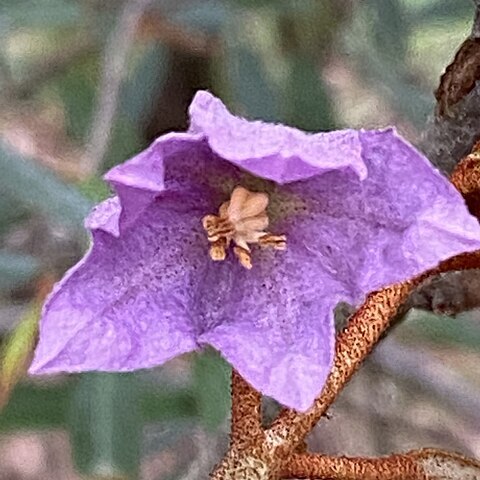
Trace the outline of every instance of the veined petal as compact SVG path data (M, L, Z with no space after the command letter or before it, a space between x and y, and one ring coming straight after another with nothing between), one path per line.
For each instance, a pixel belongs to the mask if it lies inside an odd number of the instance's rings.
M94 231L94 244L87 256L69 272L56 288L45 305L40 326L40 339L30 371L37 374L64 371L70 372L91 370L126 371L155 366L179 354L196 348L195 325L190 313L195 289L206 261L205 248L197 207L187 197L165 192L137 219L134 227L116 237L102 228ZM100 224L100 219L91 218L89 222ZM108 203L101 208L110 207Z

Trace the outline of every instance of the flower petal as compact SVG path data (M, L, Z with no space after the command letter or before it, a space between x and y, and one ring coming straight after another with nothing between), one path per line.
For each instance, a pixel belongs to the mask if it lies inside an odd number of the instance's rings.
M476 219L470 216L460 195L420 154L389 129L369 132L349 130L311 135L289 127L252 122L231 115L220 101L207 92L198 92L190 108L191 124L189 132L165 135L139 155L105 175L119 196L100 204L85 222L93 231L95 243L89 255L63 279L44 309L40 339L31 371L129 370L157 365L172 356L196 348L197 341L214 345L258 389L292 408L306 410L321 389L331 366L334 350L333 308L339 300L360 303L369 291L410 277L457 253L480 248L480 228ZM240 266L230 251L225 262L207 262L208 246L199 220L205 215L215 213L238 185L272 195L268 208L272 233L287 234L288 249L284 252L252 248L253 269L248 271ZM252 215L259 211L254 201Z
M332 365L334 350L334 334L333 309L340 300L348 297L342 286L325 268L318 257L312 257L303 243L301 232L293 232L289 237L288 249L284 252L274 252L254 247L252 255L254 266L248 271L236 263L211 266L217 270L216 277L222 277L219 271L229 269L234 280L231 285L220 293L224 306L222 321L215 323L199 337L199 341L212 345L258 390L287 406L302 410L308 409L324 384Z
M336 171L279 187L270 199L271 231L287 234L287 252L266 252L254 246L252 250L253 269L249 272L233 264L235 280L224 295L224 302L230 308L221 321L203 334L199 339L216 347L254 387L290 407L306 411L321 390L330 369L334 353L333 309L340 300L356 304L362 303L368 293L384 286L407 279L437 265L440 261L462 252L480 249L480 227L477 220L469 214L461 196L446 179L433 169L426 159L392 130L378 132L361 132L362 156L369 174L362 182L352 170Z
M148 148L128 161L113 168L105 175L105 179L115 188L121 205L121 214L118 218L118 224L115 230L118 234L122 231L128 229L161 192L165 191L165 158L171 158L172 162L179 158L191 155L200 139L197 135L178 133L173 133L161 137Z
M102 224L100 212L89 219L91 226L103 227L94 231L94 245L85 259L72 269L57 287L45 306L40 327L40 339L30 373L70 372L91 370L124 371L155 366L174 356L197 348L195 325L190 313L194 289L205 263L205 243L199 219L201 214L196 206L184 196L173 193L164 193L137 220L134 227L116 237L104 230L109 224L109 220ZM111 210L115 200L100 205L100 210Z
M212 152L202 135L189 133L170 133L159 138L148 148L130 160L113 168L105 175L105 179L115 188L121 203L121 214L117 217L118 225L113 229L111 220L108 230L119 234L132 226L140 215L148 208L158 195L166 190L178 192L196 198L198 208L202 206L205 210L204 214L215 213L222 203L228 200L233 189L246 174L233 164L219 157Z
M223 158L259 177L269 179L281 184L303 179L331 170L350 168L361 178L365 178L367 171L361 156L361 145L358 131L350 130L312 134L306 133L294 128L276 124L269 124L258 121L251 121L232 115L218 98L205 91L199 91L195 96L190 107L190 132L203 135L214 152Z
M297 228L305 233L305 242L311 246L313 254L322 256L346 287L357 304L363 301L366 294L389 284L403 281L437 265L441 261L462 252L480 249L480 226L476 218L470 215L460 194L441 174L432 167L428 160L392 130L361 133L362 155L368 170L368 177L360 182L352 172L334 172L302 182L285 186L283 190L287 198L301 199L307 209L306 218L298 214Z

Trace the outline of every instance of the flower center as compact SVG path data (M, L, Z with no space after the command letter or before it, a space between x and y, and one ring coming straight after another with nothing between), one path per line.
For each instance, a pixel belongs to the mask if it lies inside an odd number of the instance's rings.
M209 252L211 259L215 261L223 261L226 257L226 252L232 241L234 245L233 250L241 265L248 269L252 269L251 254L249 244L257 244L264 248L268 247L283 251L286 247L286 235L274 235L266 231L269 221L266 211L269 200L267 193L252 192L238 185L233 191L229 201L222 203L217 215L207 215L202 219L202 223L211 244Z

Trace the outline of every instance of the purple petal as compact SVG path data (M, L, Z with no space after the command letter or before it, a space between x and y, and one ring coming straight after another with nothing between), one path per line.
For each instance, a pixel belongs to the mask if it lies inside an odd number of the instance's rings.
M40 340L31 372L40 373L60 371L111 370L130 370L157 365L178 354L196 347L195 336L205 309L195 290L202 281L208 258L208 242L201 226L202 216L216 211L229 195L223 191L239 181L239 169L213 155L206 142L191 134L170 134L161 138L145 151L105 175L119 195L105 201L93 209L85 223L94 232L94 246L87 256L67 274L47 303L42 316Z
M119 227L121 211L120 197L116 196L106 200L95 206L85 220L85 227L91 230L102 230L116 237L120 235Z
M196 146L201 140L198 136L180 133L174 133L161 137L147 149L128 161L112 169L105 175L105 179L115 188L121 203L121 213L118 219L119 223L117 229L118 234L123 230L128 229L155 199L157 195L165 190L165 170L164 159L169 158L173 162L184 157L195 157Z
M271 213L276 219L270 224L273 232L287 234L288 247L286 252L267 252L253 248L254 268L249 272L233 264L234 275L230 273L223 281L224 291L215 291L230 310L224 309L224 318L203 334L199 339L216 347L254 387L290 407L305 411L321 390L332 364L334 352L333 308L339 300L360 304L369 292L396 282L403 281L437 265L440 261L462 252L480 249L480 227L477 220L469 214L461 196L449 182L433 168L423 156L391 130L361 133L362 157L368 170L368 176L362 182L352 170L333 171L304 181L292 183L279 188L272 198Z
M179 354L196 348L195 331L190 311L195 289L206 260L204 240L200 224L198 207L187 197L164 192L137 220L134 227L116 237L100 229L94 232L94 245L85 259L72 269L57 287L45 306L40 327L40 339L30 373L48 373L60 371L84 371L89 370L124 371L155 366ZM108 227L112 216L102 216L100 209L113 214L115 200L101 205L94 216L89 219L91 225Z
M223 159L213 153L202 135L190 133L171 133L161 137L145 150L130 160L115 167L106 174L105 178L115 189L120 200L121 210L116 230L109 226L109 231L119 232L129 229L161 192L166 190L179 192L196 199L198 206L206 207L204 214L214 213L222 202L229 198L230 192L245 174L227 159Z
M235 263L214 265L210 268L217 270L211 277L223 278L221 289L217 288L210 296L223 305L222 316L199 337L199 341L212 345L256 388L287 406L303 410L309 408L315 397L321 390L331 369L334 352L334 334L333 309L338 302L348 296L343 287L323 266L320 258L313 258L302 241L302 233L290 232L288 249L284 252L253 250L254 268L249 271Z
M221 157L259 177L272 180L281 184L308 178L332 170L351 168L362 180L366 175L366 169L361 156L361 145L358 131L348 130L324 133L308 134L292 127L264 123L260 121L251 121L232 115L218 98L205 91L199 91L195 96L189 110L191 122L190 132L204 135L213 151Z
M302 182L283 187L287 197L301 198L308 207L310 217L303 220L301 214L296 227L305 233L305 241L335 272L337 280L341 281L349 291L354 302L359 303L363 301L366 294L377 289L409 278L437 265L441 261L462 252L480 249L480 227L478 221L468 213L463 199L456 189L417 151L392 130L381 131L363 132L360 137L362 144L362 157L368 170L368 177L363 182L350 172L333 172Z

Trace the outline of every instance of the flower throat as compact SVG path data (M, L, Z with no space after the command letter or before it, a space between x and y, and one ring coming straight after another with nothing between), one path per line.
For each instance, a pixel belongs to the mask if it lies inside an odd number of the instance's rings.
M286 235L274 235L266 231L269 221L266 211L269 200L267 193L252 192L238 185L232 192L230 200L221 204L217 215L206 215L202 220L203 227L207 233L210 244L209 254L213 261L225 261L227 250L233 242L233 251L242 266L248 269L252 268L251 252L249 244L257 244L264 248L271 248L283 251L286 247Z

